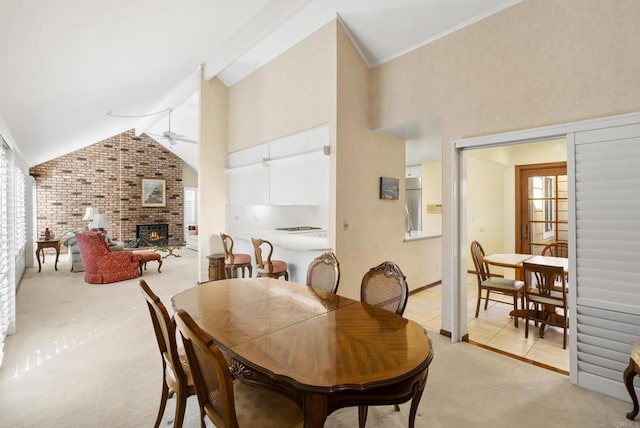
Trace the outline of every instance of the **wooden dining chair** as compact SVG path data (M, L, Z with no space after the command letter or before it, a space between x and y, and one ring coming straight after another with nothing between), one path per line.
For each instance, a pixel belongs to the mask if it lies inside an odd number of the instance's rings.
M308 266L306 284L311 287L323 290L336 295L340 279L340 268L338 260L333 252L326 252L315 258Z
M568 322L567 290L563 266L551 266L529 263L525 261L523 265L523 270L525 282L525 297L527 309L525 316L526 321L525 328L525 338L528 338L529 320L533 320L541 323L538 337L543 338L545 326L550 325L558 326L563 328L563 349L566 349ZM557 314L556 309L561 309L563 314Z
M252 243L254 247L255 256L257 268L257 277L265 277L278 278L283 275L285 280L289 280L288 267L286 262L279 260L272 260L273 246L269 241L261 239L252 238ZM268 247L268 251L266 259L263 258L263 252L262 247L264 246Z
M285 427L303 427L303 414L297 403L274 391L248 385L233 379L227 361L212 337L200 328L187 312L181 309L175 316L177 327L181 334L193 376L200 411L201 427L205 427L205 415L217 427L228 427L232 428L257 426L278 428Z
M370 304L392 311L399 315L403 315L408 299L408 286L405 276L397 265L391 261L385 261L379 265L370 269L364 276L361 283L361 301Z
M248 269L248 277L252 277L252 269L251 256L248 254L244 254L240 253L236 254L233 253L234 242L232 237L222 232L220 235L222 242L225 255L224 263L225 267L225 276L227 279L237 277L237 271L241 270L243 279L245 276L245 269Z
M568 243L563 241L556 241L548 244L542 249L541 255L546 256L559 257L568 258Z
M390 311L402 316L404 312L408 299L408 286L405 276L397 265L391 261L385 261L379 265L370 269L364 276L361 283L361 301ZM365 428L368 410L368 406L362 405L359 408L359 428ZM399 405L394 404L394 410L400 411Z
M518 297L521 302L521 308L524 309L524 281L491 276L488 264L484 261L485 253L481 245L478 241L473 241L471 245L471 253L474 264L478 286L477 301L475 315L476 319L479 315L479 312L482 295L482 290L486 291L484 310L487 310L491 292L511 296L513 300L513 309L514 327L518 327L518 319L519 315L518 306ZM497 302L506 303L499 300L493 300Z
M176 394L176 405L174 421L174 427L181 427L184 417L187 397L196 394L190 368L188 364L186 355L178 350L176 339L176 333L174 321L170 318L165 306L159 298L150 288L144 280L140 280L139 285L147 303L162 360L163 376L161 401L154 427L158 428L163 415L168 398Z

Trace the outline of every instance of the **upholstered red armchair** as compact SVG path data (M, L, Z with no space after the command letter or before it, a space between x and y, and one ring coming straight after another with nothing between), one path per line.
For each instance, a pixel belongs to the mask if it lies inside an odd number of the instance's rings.
M75 234L84 266L85 266L85 282L90 283L99 284L110 283L130 279L140 276L140 261L136 259L131 251L111 252L108 247L103 237L100 233L92 232L83 232Z

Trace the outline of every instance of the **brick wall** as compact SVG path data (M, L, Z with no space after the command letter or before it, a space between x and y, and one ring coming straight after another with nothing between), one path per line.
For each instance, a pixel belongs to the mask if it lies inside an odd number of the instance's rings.
M87 206L92 206L107 214L111 227L108 233L113 239L126 242L135 239L136 224L168 223L170 242L183 241L183 203L182 160L167 149L144 134L140 137L135 137L134 131L130 130L69 154L38 165L29 170L36 182L37 212L37 230L40 235L47 227L60 238L67 231L86 227L90 221L82 220ZM141 184L143 179L164 179L166 183L166 207L141 207Z

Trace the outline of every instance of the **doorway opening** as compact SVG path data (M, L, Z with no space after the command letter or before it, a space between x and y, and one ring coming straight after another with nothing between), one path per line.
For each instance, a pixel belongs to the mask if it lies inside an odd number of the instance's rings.
M566 162L567 158L567 143L564 137L550 140L490 147L466 148L461 151L461 181L465 190L464 205L460 214L466 230L465 247L460 250L466 254L466 276L460 278L460 285L466 285L463 295L466 303L465 326L470 343L563 373L568 374L570 362L569 349L563 349L562 343L563 329L548 326L542 339L535 330L525 339L523 318L516 329L513 320L513 301L509 296L492 296L486 310L481 309L478 318L474 317L478 291L478 285L470 250L471 242L479 241L487 254L539 254L546 243L555 240L567 240L568 223ZM521 279L520 269L490 266L491 275L514 279ZM504 300L505 304L494 300Z

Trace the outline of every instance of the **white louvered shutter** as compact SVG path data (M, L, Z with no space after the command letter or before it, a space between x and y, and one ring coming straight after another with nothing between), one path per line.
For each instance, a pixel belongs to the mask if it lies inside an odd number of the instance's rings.
M26 221L25 180L25 176L20 168L15 168L16 175L15 176L15 183L16 187L15 192L15 247L14 245L15 251L17 257L25 247L26 243Z
M0 200L2 203L0 205L0 366L4 353L4 343L12 321L13 302L12 289L10 280L9 259L8 222L8 181L9 165L8 160L3 148L0 146Z
M640 340L640 124L575 133L575 204L576 276L575 319L577 359L578 385L628 400L622 381L622 374L629 361L631 344Z

